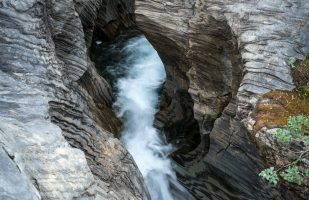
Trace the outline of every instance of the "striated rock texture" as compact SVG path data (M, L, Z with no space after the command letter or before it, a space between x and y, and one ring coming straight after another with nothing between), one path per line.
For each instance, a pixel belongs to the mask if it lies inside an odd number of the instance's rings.
M32 0L17 1L13 0L0 0L0 7L0 153L0 199L150 199L144 184L141 175L131 157L118 140L114 138L121 125L111 110L111 106L113 99L110 88L104 79L98 75L88 56L88 46L83 29L82 23L86 23L86 18L94 22L98 15L91 19L86 16L78 1ZM83 1L88 9L98 10L102 8L110 11L117 8L109 1ZM104 18L107 24L113 19L113 13L119 13L115 11Z
M179 173L179 177L197 199L293 199L298 197L281 188L271 188L261 181L257 174L263 167L263 161L258 150L250 138L247 129L243 124L248 125L249 115L261 95L273 89L293 89L293 83L288 62L290 57L303 58L309 47L309 9L309 4L306 0L289 1L291 0L257 1L251 0L245 1L237 0L233 1L217 0L187 0L183 1L171 0L164 1L136 0L135 4L136 24L144 32L159 53L166 67L167 75L167 81L164 87L161 110L157 115L156 125L167 132L170 140L180 148L173 156ZM200 136L192 127L193 123L198 123ZM177 130L177 124L181 124L182 128Z
M144 185L141 175L131 157L116 138L121 126L111 109L114 100L111 87L97 72L89 56L97 40L112 40L120 31L133 26L143 31L160 55L166 67L167 79L161 93L160 111L157 115L155 124L178 149L172 156L181 181L197 199L298 199L293 193L282 187L272 188L264 183L257 175L264 166L264 162L249 133L252 121L248 117L260 96L272 89L292 89L293 85L288 61L290 57L303 58L309 46L309 3L305 0L246 0L180 0L153 1L149 0L22 0L0 0L0 195L1 199L151 199Z
M115 38L119 34L122 29L134 26L134 1L132 0L74 0L75 4L76 11L78 12L81 19L84 30L85 38L87 46L88 48L95 42L96 38L107 40L111 40Z

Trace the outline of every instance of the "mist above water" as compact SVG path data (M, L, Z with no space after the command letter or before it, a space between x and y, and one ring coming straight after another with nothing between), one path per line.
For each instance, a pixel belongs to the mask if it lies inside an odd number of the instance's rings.
M158 90L162 85L166 77L164 67L157 53L145 37L141 36L129 40L121 51L126 55L120 63L121 69L125 71L123 76L117 80L116 84L117 90L117 99L114 105L117 111L118 116L122 119L124 126L121 136L121 140L133 157L144 178L146 184L153 200L162 200L185 199L185 196L189 196L185 190L178 182L170 160L167 156L173 151L172 146L167 144L163 135L158 132L153 126L155 113L157 112L158 98ZM175 197L176 192L180 197Z

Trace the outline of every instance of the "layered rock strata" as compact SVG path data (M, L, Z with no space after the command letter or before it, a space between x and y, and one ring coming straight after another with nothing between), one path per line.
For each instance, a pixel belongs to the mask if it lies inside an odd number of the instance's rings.
M166 67L167 80L163 88L160 109L155 124L178 149L173 155L179 179L197 199L298 199L285 188L270 188L257 175L265 165L248 132L253 123L248 117L260 96L272 89L291 89L293 85L288 61L290 57L303 58L309 46L309 3L305 0L263 0L259 1L189 0L182 1L174 0L161 1L139 0L134 1L114 0L68 0L64 1L46 0L0 0L0 7L0 143L0 179L0 198L29 199L150 199L138 170L131 157L115 137L122 126L111 110L113 99L111 87L96 71L88 55L96 40L112 40L123 28L136 26L143 31L160 55Z
M0 128L1 164L0 199L148 199L149 195L144 185L141 175L131 157L118 140L113 137L120 127L119 121L111 111L112 97L110 88L103 78L98 75L88 56L87 45L81 19L84 12L70 0L66 1L53 1L29 0L21 1L5 0L0 2L0 56L0 85L1 89L0 102ZM101 1L98 5L108 7L109 3ZM107 23L113 18L105 18Z
M290 89L294 87L288 62L290 57L303 58L309 46L308 33L309 25L307 20L309 16L308 8L309 4L305 1L245 1L201 0L171 1L144 1L136 0L136 23L146 35L158 51L166 67L167 79L161 110L158 115L156 124L163 130L172 130L180 132L170 139L176 144L181 140L194 144L193 149L188 147L174 155L178 171L182 181L198 199L289 199L298 198L286 192L280 192L281 188L272 189L262 182L258 176L259 171L263 168L263 160L251 139L247 129L242 122L249 126L249 115L261 95L273 89ZM176 130L174 125L180 122L184 125L187 120L186 114L194 112L194 119L198 122L201 142L199 146L192 142L192 134L197 134L184 131ZM179 93L184 93L187 98L179 98Z

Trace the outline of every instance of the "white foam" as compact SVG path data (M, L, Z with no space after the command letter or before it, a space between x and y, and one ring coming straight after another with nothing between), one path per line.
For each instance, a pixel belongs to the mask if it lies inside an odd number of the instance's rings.
M118 80L117 85L118 92L117 96L117 100L115 104L118 110L118 115L123 120L124 126L121 139L124 144L133 157L144 178L153 200L170 200L174 199L171 192L170 187L171 183L180 190L184 190L182 186L178 183L168 155L172 150L171 146L164 143L164 137L153 127L154 117L156 111L156 107L158 103L158 89L162 84L166 77L164 67L157 53L148 41L144 37L141 37L130 40L124 50L128 55L124 63L127 64L128 73L125 77Z
M98 45L102 44L102 41L96 41L97 46Z

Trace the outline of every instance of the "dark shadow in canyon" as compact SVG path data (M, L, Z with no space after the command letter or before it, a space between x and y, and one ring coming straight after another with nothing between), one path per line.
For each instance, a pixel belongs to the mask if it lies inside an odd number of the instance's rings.
M96 122L119 138L120 124L111 110L112 105L115 99L113 96L115 80L123 75L124 71L113 69L117 77L109 76L108 71L110 66L125 56L118 52L120 48L114 45L116 41L124 42L133 35L141 33L135 30L137 25L157 51L164 64L167 76L166 82L160 91L160 104L154 125L166 135L167 140L175 146L176 150L172 155L179 180L198 199L281 199L278 190L268 187L258 176L259 171L263 168L263 161L250 135L240 120L245 118L250 109L247 104L242 105L237 95L243 75L243 61L239 51L240 47L237 39L223 15L214 17L205 12L201 18L192 16L188 18L188 30L184 32L169 27L157 20L153 20L146 13L134 16L134 0L121 3L114 12L104 6L91 13L87 7L83 7L85 11L77 9L83 24L88 51L98 70L107 81L102 81L103 86L92 82L93 74L91 70L86 71L78 83L93 96L95 100L92 112L96 115ZM68 134L67 138L71 145L81 148L80 139L74 139ZM110 11L116 17L109 21L104 20ZM100 42L105 43L105 48L98 48ZM100 174L99 168L92 170L96 174ZM134 27L132 32L127 27ZM108 3L116 4L115 0ZM99 88L102 92L95 92ZM77 113L82 117L83 113ZM126 3L131 5L125 7Z
M159 90L160 102L158 106L159 111L156 115L154 125L161 133L165 134L166 142L172 144L175 149L171 155L172 158L178 166L183 166L194 159L190 156L184 156L195 151L196 148L203 148L203 152L207 152L209 138L204 136L202 139L198 123L194 118L193 107L194 103L188 91L180 88L176 90L172 95L166 85L171 81L171 77L167 77L167 80ZM127 29L122 31L119 36L112 40L108 39L107 35L101 33L93 36L93 39L91 49L91 58L95 64L98 71L103 78L112 86L114 94L118 91L115 86L118 79L124 77L127 71L123 67L123 61L126 56L126 52L122 50L128 40L142 34L138 29ZM125 67L130 67L130 64Z
M177 149L172 156L180 165L182 161L181 155L188 153L195 149L201 142L198 123L194 118L193 109L193 101L188 91L181 89L175 91L174 97L172 97L166 89L166 82L159 91L160 99L159 111L156 116L155 127L165 134L168 142L173 144ZM126 71L120 67L125 63L121 63L123 59L128 55L122 50L127 40L142 34L138 29L128 29L123 31L118 37L110 41L106 35L101 32L98 35L94 34L91 50L91 58L94 62L98 71L108 82L112 86L114 93L116 89L115 85L117 80L125 75ZM178 116L169 116L169 112L178 113ZM165 117L172 118L165 122ZM167 82L170 80L167 76Z

